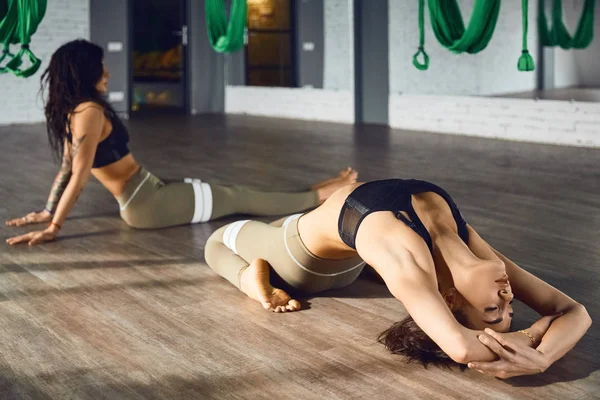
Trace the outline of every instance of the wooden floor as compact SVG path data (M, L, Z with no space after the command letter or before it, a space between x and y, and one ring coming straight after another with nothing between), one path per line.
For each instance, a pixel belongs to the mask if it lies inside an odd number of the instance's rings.
M591 399L600 397L600 274L600 150L563 147L330 124L245 117L164 117L129 121L134 155L147 169L164 178L205 177L224 183L243 183L265 189L300 189L349 165L358 169L362 180L396 177L426 178L446 188L456 199L465 217L487 240L518 263L586 305L595 322L578 346L543 375L499 381L472 371L425 369L388 354L376 341L377 334L406 314L402 306L379 284L363 278L344 291L331 291L320 297L305 299L306 310L285 315L268 313L206 267L203 257L204 242L215 229L238 218L228 218L206 224L149 231L130 230L119 218L117 204L95 180L89 184L56 242L33 248L0 246L0 399L526 399ZM0 217L3 221L43 207L57 166L52 162L42 125L0 127ZM516 328L532 323L536 315L521 304L515 304ZM27 229L8 229L2 224L0 235L3 239Z

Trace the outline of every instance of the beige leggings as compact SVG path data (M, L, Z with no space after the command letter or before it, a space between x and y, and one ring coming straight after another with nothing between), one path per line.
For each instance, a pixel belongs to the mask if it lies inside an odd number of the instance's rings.
M167 184L143 168L128 181L123 193L117 197L122 219L130 226L141 229L156 228L210 221L225 216L239 213L260 216L272 216L285 215L310 209L320 205L316 191L307 191L295 193L263 192L240 186L222 186L193 179L187 179L181 182Z
M298 230L298 223L301 213L268 224L248 220L234 222L215 231L208 240L205 247L205 260L212 269L235 286L240 288L240 276L253 260L258 258L263 259L269 263L273 272L289 285L306 293L318 293L329 289L344 287L354 282L361 272L365 264L358 256L350 259L340 260L329 260L317 257L308 250L301 239Z

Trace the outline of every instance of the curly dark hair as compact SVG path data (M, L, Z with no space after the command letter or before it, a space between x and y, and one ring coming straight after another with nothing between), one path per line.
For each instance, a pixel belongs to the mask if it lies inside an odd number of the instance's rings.
M45 108L46 123L49 142L54 154L60 159L64 151L65 138L69 139L67 132L68 116L81 102L92 101L102 106L107 113L113 111L108 103L96 89L96 85L100 80L103 74L103 60L104 52L101 47L86 40L79 39L64 44L54 52L47 68L41 77L41 93L48 86L48 96Z
M429 365L442 366L460 365L463 369L465 367L457 363L448 356L416 323L412 317L409 315L402 320L393 324L391 327L381 333L377 340L393 353L401 355L409 362L420 362L425 368ZM467 319L465 315L456 311L452 312L458 322L465 326Z

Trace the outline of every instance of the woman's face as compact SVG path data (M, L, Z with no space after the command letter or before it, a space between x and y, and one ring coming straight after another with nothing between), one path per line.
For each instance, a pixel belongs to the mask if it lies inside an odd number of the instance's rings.
M104 63L103 64L103 72L102 76L96 85L96 90L101 94L105 94L108 90L108 80L110 76L109 72Z
M486 261L470 270L464 285L459 291L465 301L461 309L467 318L470 329L482 330L488 327L499 332L508 332L512 321L513 311L511 304L514 296L503 261Z

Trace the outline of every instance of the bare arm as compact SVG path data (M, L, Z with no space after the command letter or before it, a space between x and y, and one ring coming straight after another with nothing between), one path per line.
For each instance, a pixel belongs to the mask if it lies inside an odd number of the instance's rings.
M470 330L458 323L439 291L432 257L426 244L419 238L403 240L401 244L397 239L401 234L395 231L394 224L383 215L373 214L362 223L356 242L358 251L362 258L377 271L394 297L401 301L418 326L451 358L456 362L463 364L476 359L490 361L496 359L496 354L480 342L477 337L481 332ZM389 218L396 218L392 214ZM404 245L411 249L410 252Z
M469 231L471 237L470 246L476 254L488 257L493 254L498 257L505 263L507 271L515 297L543 316L548 316L562 313L562 315L554 320L546 332L536 339L539 344L536 349L545 355L549 366L570 351L583 336L591 325L591 319L584 306L574 300L562 292L547 283L521 268L482 239L470 226Z
M71 152L67 142L65 144L61 167L55 179L50 192L45 209L49 214L54 214L59 201L63 193L67 186L72 175L72 161Z
M97 146L100 139L105 121L104 112L100 107L92 103L87 103L79 106L72 118L71 126L73 134L73 140L68 160L63 159L64 174L59 173L56 180L49 198L49 205L54 207L54 213L51 224L47 229L7 239L9 245L27 242L31 245L53 240L56 236L89 179ZM66 172L69 161L71 165L70 174Z
M55 178L45 207L42 211L35 211L30 213L23 217L7 221L5 225L18 227L32 224L45 223L51 221L57 205L70 179L71 175L72 162L70 149L67 141L65 139L65 143L61 167Z
M78 199L90 176L96 149L102 133L105 118L102 110L96 106L88 106L83 108L81 112L75 113L72 120L73 141L71 151L71 175L58 202L52 222L60 227L62 226L72 208Z
M576 345L579 340L583 337L591 325L592 321L585 307L557 289L519 267L513 262L496 250L492 249L506 264L507 272L513 284L514 296L543 316L562 313L560 317L556 318L542 337L541 342L536 349L546 355L549 366L561 358Z

